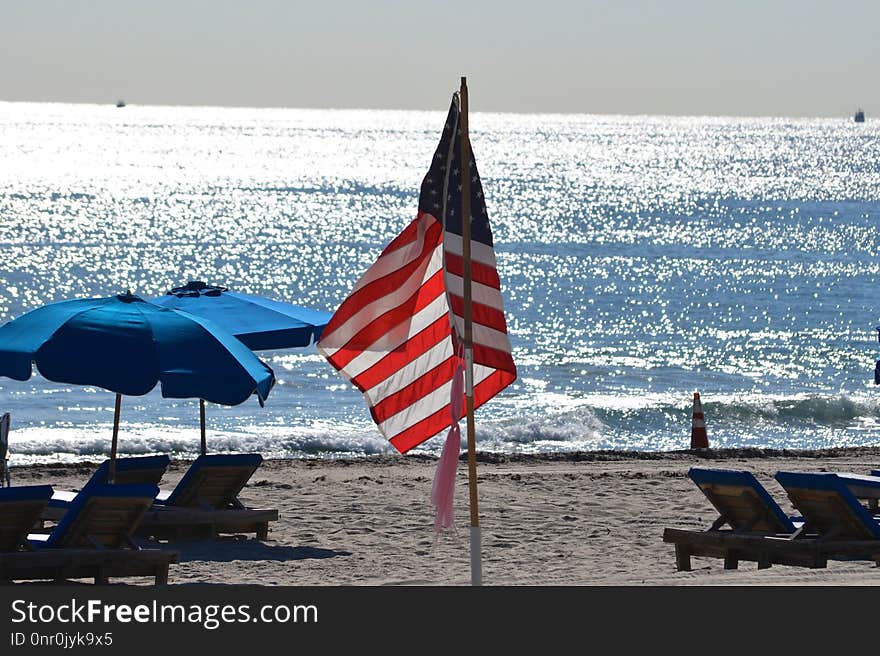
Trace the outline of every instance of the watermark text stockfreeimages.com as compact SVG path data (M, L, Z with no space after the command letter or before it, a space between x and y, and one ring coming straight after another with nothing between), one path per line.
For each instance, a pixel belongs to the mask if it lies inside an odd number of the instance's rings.
M224 624L263 623L267 624L280 623L318 624L318 607L313 604L269 604L254 606L250 604L183 604L161 603L155 600L147 603L133 604L119 603L111 604L98 599L79 600L75 599L56 603L38 603L19 599L11 602L11 623L18 624L40 625L45 624L114 624L147 623L162 624L188 624L199 625L207 630L215 630Z

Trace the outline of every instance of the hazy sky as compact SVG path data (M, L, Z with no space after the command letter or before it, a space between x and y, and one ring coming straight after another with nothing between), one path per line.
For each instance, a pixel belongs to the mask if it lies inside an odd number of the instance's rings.
M880 0L703 0L530 0L410 1L401 0L0 0L0 99L111 103L120 97L131 103L309 107L443 109L461 74L468 75L472 111L501 111L716 115L847 116L861 105L869 117L880 112Z

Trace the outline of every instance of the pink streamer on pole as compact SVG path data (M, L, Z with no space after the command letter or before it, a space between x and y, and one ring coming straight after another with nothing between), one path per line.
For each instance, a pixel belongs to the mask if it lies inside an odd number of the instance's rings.
M463 362L460 357L452 380L450 406L452 424L449 430L436 471L432 489L432 502L435 507L435 532L439 533L443 529L454 528L454 487L458 461L461 445L461 433L458 423L462 413L462 403L464 392Z

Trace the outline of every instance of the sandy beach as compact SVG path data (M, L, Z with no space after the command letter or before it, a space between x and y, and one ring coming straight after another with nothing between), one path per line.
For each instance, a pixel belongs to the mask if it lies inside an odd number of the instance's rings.
M776 566L759 572L754 563L742 563L738 571L725 571L719 559L694 558L692 572L676 572L673 546L661 542L664 527L706 529L716 517L714 509L685 474L694 465L750 470L786 510L792 508L773 475L777 470L867 472L880 465L880 448L809 451L713 450L701 455L685 451L657 453L595 452L537 456L480 454L478 465L484 584L498 586L543 585L872 585L880 582L880 571L869 562L831 562L826 570ZM466 464L461 462L456 491L457 532L434 536L430 493L436 461L429 457L402 456L346 460L267 460L245 488L242 499L248 506L278 508L281 518L271 525L268 542L242 536L174 544L181 552L181 562L172 567L169 584L236 583L271 585L469 585L468 520ZM13 468L13 484L50 484L59 489L74 489L88 478L95 465L83 463L74 465L38 465ZM186 461L174 461L163 479L163 487L172 487L186 469Z

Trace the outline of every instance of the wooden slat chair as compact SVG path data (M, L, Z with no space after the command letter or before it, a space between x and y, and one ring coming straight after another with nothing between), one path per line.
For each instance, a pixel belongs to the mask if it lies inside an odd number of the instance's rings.
M151 576L157 585L167 583L170 563L179 562L179 552L139 546L133 536L144 514L150 507L159 489L154 485L94 484L79 494L55 528L48 534L29 534L26 542L33 552L10 554L0 562L0 577L8 580L41 579L94 578L96 583L108 583L110 577Z
M688 475L718 511L719 516L708 530L718 530L727 524L733 531L740 532L770 534L792 534L796 529L796 522L800 518L791 518L786 514L752 473L745 471L714 469L690 468Z
M819 473L785 472L779 471L775 478L785 490L794 507L803 515L805 524L798 529L796 537L806 536L814 534L825 541L836 540L877 540L880 549L880 523L859 501L847 485L845 478L832 473Z
M785 490L794 507L803 515L802 522L791 535L775 535L731 530L689 531L666 529L663 537L664 541L675 545L678 570L690 570L690 556L720 557L725 559L725 568L735 568L739 560L757 561L759 569L776 564L802 566L816 568L827 567L827 560L861 560L872 561L880 565L880 523L859 501L851 486L860 494L871 494L864 486L871 481L857 480L864 477L823 473L777 472L776 479Z
M56 527L47 535L32 535L29 540L35 548L50 547L137 548L132 537L144 514L151 507L159 487L152 485L92 484L78 494Z
M786 536L794 534L801 522L800 518L789 517L752 473L738 470L691 468L687 474L720 514L707 531L700 531L666 528L662 540L675 545L676 563L678 571L690 571L692 555L724 558L724 569L737 569L739 560L746 558L758 560L759 568L768 567L770 562L760 555L755 555L742 548L743 542L737 537Z
M0 581L51 579L62 581L67 579L94 578L96 583L107 583L111 576L127 577L150 576L158 584L167 583L170 563L179 562L180 552L153 548L143 549L131 538L142 516L150 506L158 488L154 485L95 485L77 497L63 518L49 534L30 533L24 540L21 532L30 530L40 511L40 503L45 505L53 492L50 486L0 489L0 524L18 513L22 525L13 533L3 533L5 547L16 543L25 549L0 552ZM27 497L31 502L26 512L20 502ZM7 514L6 510L17 507L24 512ZM13 505L3 505L3 498Z
M38 520L53 491L51 486L34 486L9 487L0 489L0 552L14 552L26 545L26 537Z
M114 483L119 484L136 484L157 486L164 475L170 463L170 458L166 455L132 457L118 458L116 462L116 473ZM76 498L79 493L88 491L94 486L107 484L110 465L110 460L105 460L95 471L91 477L85 484L80 492L61 490L55 490L42 516L44 520L60 520Z
M237 497L262 462L260 454L212 454L198 456L172 491L159 494L153 507L144 519L142 533L156 537L172 539L214 537L221 533L255 533L258 539L265 540L268 536L268 523L278 519L278 509L261 509L245 508Z
M157 504L168 506L219 510L229 508L242 508L238 495L262 463L262 457L258 454L212 454L199 456L192 464L173 490L168 493L160 493L157 499Z
M152 456L144 456L117 458L114 484L127 484L158 485L166 472L171 460L168 455L154 455ZM94 474L93 479L97 477L99 482L104 483L108 482L110 460L105 460Z
M834 472L854 496L866 505L873 514L877 514L880 509L877 504L880 502L880 476L876 471L869 475L864 475L847 472Z

